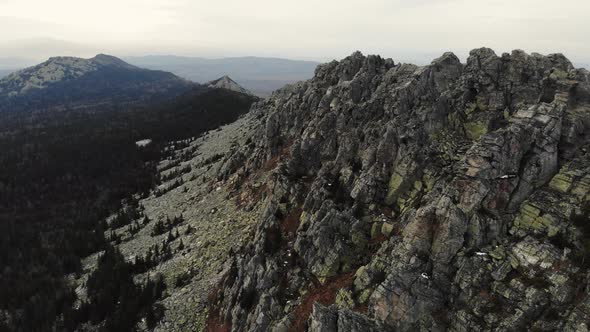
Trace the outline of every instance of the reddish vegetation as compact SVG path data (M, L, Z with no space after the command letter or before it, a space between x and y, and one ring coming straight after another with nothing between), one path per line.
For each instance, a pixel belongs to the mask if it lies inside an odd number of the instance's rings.
M272 158L266 162L262 168L265 171L269 171L275 168L282 159L290 155L290 149L293 142L291 141L282 148L277 155L276 155Z
M225 281L223 277L220 282L210 291L207 298L210 305L214 304L217 300L221 291L221 286L224 282Z
M449 314L447 310L442 309L442 310L437 311L432 314L433 319L439 324L440 324L445 327L449 325L450 321L449 316Z
M236 181L234 187L236 190L240 189L236 199L236 203L239 207L243 208L252 203L260 201L269 193L268 183L264 183L260 188L254 188L251 183L252 180L260 176L260 172L267 172L275 168L282 159L290 155L290 148L292 143L291 141L288 145L281 149L279 153L264 164L261 169L256 172Z
M258 188L254 188L251 184L248 183L241 188L243 188L241 192L236 199L236 205L241 208L243 208L255 202L261 201L264 197L264 196L268 194L268 185L265 183Z
M483 289L479 291L479 296L483 298L484 300L489 301L493 298L492 297L488 290L484 289Z
M279 154L265 162L265 163L262 168L264 171L268 171L273 169L277 166L280 159L280 154Z
M565 271L569 268L571 264L568 261L564 260L559 260L552 265L551 269L556 272Z
M359 306L355 306L357 307L353 308L353 311L363 314L367 314L368 312L368 306L366 305L363 305Z
M384 235L380 233L374 237L369 241L369 245L375 245L380 244L386 241L387 239L388 238ZM378 249L378 246L377 247Z
M206 331L209 332L227 332L231 331L231 324L228 322L224 322L220 316L219 311L217 310L214 310L210 311L207 318L206 327Z
M269 192L268 184L264 183L256 189L252 184L254 180L260 177L261 173L270 171L276 167L281 159L289 155L290 153L290 144L285 147L274 157L264 163L260 169L251 174L246 174L242 173L238 176L236 176L232 182L232 187L234 191L236 205L241 208L243 208L255 202L261 201Z
M386 206L381 206L380 209L383 214L388 217L392 217L394 214L393 210L390 207Z
M223 286L226 282L229 274L225 274L221 279L217 285L212 289L208 295L209 311L206 323L206 332L227 332L231 331L231 322L225 322L220 313L218 302Z
M299 226L300 222L300 218L303 211L301 207L300 207L293 209L291 213L282 220L281 225L282 233L287 236L291 234L295 234Z
M326 305L334 304L338 290L348 287L352 284L354 277L354 272L350 272L329 280L323 285L318 285L312 286L307 295L302 302L294 311L294 322L289 331L295 332L304 331L308 318L311 313L313 308L313 304L317 302Z

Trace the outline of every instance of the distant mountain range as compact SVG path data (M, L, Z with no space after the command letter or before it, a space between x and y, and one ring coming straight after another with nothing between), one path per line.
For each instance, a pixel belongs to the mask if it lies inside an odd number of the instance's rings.
M111 103L133 103L143 100L156 100L178 95L188 90L195 84L167 72L144 69L131 65L116 57L101 54L89 59L70 57L54 57L38 65L21 70L8 75L0 80L0 110L41 109L60 107L77 107L103 103L105 101Z
M206 84L223 76L227 76L253 94L264 97L268 96L271 92L288 84L312 78L316 67L319 63L311 61L304 61L275 58L251 57L243 57L212 59L193 57L184 57L172 56L154 56L128 57L122 58L130 64L144 68L169 72L188 80ZM34 60L22 58L0 58L0 80L14 72L34 64ZM50 58L54 60L63 58Z
M134 65L150 69L165 70L192 81L204 83L218 78L225 75L231 76L236 82L255 94L261 96L267 96L273 91L285 85L313 77L315 69L319 63L310 61L291 60L278 58L250 57L241 57L212 59L193 57L171 56L157 56L127 57L123 59Z

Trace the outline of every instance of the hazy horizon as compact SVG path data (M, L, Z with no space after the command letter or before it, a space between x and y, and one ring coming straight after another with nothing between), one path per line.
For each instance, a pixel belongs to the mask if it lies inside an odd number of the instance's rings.
M515 0L495 0L484 3L464 0L376 0L340 2L332 0L319 3L308 0L286 3L267 0L214 2L179 0L106 0L99 2L60 0L49 2L37 0L0 0L0 58L24 58L38 61L50 56L65 55L88 57L98 53L106 53L118 56L172 55L214 58L244 56L276 57L300 60L325 61L342 58L357 50L367 54L377 54L403 62L427 63L448 50L464 59L472 48L490 47L499 54L520 48L529 53L564 53L573 63L584 64L590 63L590 47L585 40L585 33L590 30L590 22L585 18L590 2L579 0L565 0L557 4L551 1Z

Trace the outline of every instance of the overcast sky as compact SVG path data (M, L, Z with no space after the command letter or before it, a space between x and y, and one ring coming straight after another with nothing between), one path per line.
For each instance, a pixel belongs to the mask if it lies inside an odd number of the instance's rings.
M0 0L0 56L42 57L64 53L71 55L88 56L96 52L108 52L116 55L171 54L203 56L229 56L252 55L324 60L343 57L358 49L365 53L378 54L400 60L423 62L449 50L463 57L473 48L484 46L493 48L499 53L519 48L529 52L551 53L563 52L574 62L590 64L590 44L587 37L590 32L590 0L298 0L35 0Z

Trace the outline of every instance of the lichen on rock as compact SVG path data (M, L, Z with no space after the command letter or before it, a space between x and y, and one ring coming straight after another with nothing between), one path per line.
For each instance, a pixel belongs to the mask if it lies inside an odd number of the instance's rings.
M268 182L267 206L285 206L281 210L303 209L296 232L280 232L285 213L270 208L260 214L254 242L232 258L232 276L221 285L219 312L235 331L260 331L306 326L311 331L395 330L400 331L431 330L514 330L547 326L549 331L582 326L588 289L577 285L588 285L587 269L577 258L582 252L582 232L570 220L587 202L590 177L585 149L590 134L590 76L587 71L575 69L563 55L529 54L518 50L498 56L488 48L473 50L464 65L450 52L422 68L356 52L348 58L319 66L313 79L278 91L252 109L261 116L255 130L259 139L244 161L249 174L259 172L261 165L272 165ZM577 288L580 301L572 301Z

